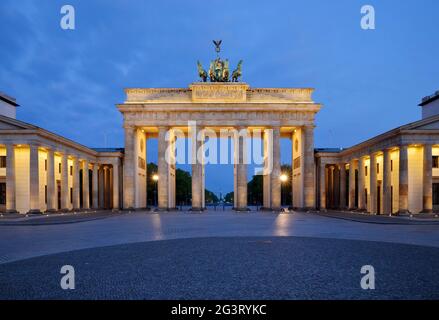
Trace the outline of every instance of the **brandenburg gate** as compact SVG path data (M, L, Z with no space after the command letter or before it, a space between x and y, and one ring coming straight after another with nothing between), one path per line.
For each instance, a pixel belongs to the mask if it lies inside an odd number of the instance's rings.
M146 198L147 169L146 162L146 140L153 137L158 139L158 210L171 210L176 208L175 197L175 145L177 137L187 137L191 140L192 190L192 210L199 211L205 208L204 194L205 187L204 162L202 154L205 141L205 132L222 132L227 129L234 144L234 210L247 211L247 159L246 140L255 136L256 131L263 142L263 207L268 210L281 210L281 186L280 137L289 137L292 141L292 207L296 209L311 209L316 207L316 201L314 151L314 124L315 116L321 106L312 100L312 88L252 88L247 84L240 81L242 61L239 61L237 68L229 76L229 61L219 58L221 41L214 41L218 58L211 61L209 71L205 71L198 61L198 71L201 82L192 83L188 88L126 88L126 102L117 106L123 117L125 136L125 151L123 169L123 209L141 209L147 207Z
M281 208L280 161L280 137L292 138L292 160L293 176L292 191L294 208L312 208L316 207L314 149L314 119L321 106L312 100L312 88L250 88L247 84L239 82L200 82L191 84L188 88L134 88L126 89L126 101L117 107L123 115L125 135L125 151L123 175L123 205L125 209L146 208L146 140L151 137L158 137L158 207L162 210L169 210L175 208L175 164L166 160L166 150L175 150L172 145L176 140L172 138L172 132L177 128L184 132L192 139L193 153L204 144L197 133L206 128L217 131L221 128L232 128L251 137L254 130L258 128L265 133L270 131L272 138L272 148L266 148L269 134L263 134L264 151L271 149L271 154L264 153L265 162L272 161L272 170L264 170L263 185L263 206L268 209L277 210ZM234 208L239 211L247 209L247 164L243 161L245 157L244 141L246 137L242 135L234 135L235 156L234 171ZM200 210L204 208L204 163L193 154L192 173L192 210ZM197 126L188 128L188 122L195 122Z

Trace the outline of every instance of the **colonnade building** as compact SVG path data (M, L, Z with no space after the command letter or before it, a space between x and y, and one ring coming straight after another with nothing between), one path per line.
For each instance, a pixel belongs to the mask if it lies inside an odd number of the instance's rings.
M33 125L15 119L15 108L19 106L14 99L4 94L0 94L0 211L10 213L37 213L101 208L106 209L119 208L121 199L120 178L122 170L123 149L92 149Z
M346 149L316 149L317 189L317 205L320 210L333 209L352 210L368 212L372 214L410 214L438 212L439 208L439 91L433 95L426 97L421 101L422 113L422 119L418 121L401 126L385 133Z
M253 137L256 131L261 132L264 147L263 194L263 208L276 211L281 209L281 157L280 138L289 138L292 142L292 203L288 206L302 210L329 209L366 211L372 214L398 214L431 212L439 208L439 94L425 98L422 103L423 119L397 128L347 149L314 149L315 116L322 106L312 100L312 88L251 88L245 82L196 82L185 88L126 88L126 100L116 106L122 114L125 137L125 148L96 149L90 148L30 124L15 119L15 109L18 105L14 99L0 94L0 211L7 212L32 213L96 209L124 209L131 210L147 208L147 153L147 139L158 138L158 210L175 210L175 162L167 160L176 158L175 147L176 139L187 138L192 140L192 209L197 211L205 209L205 163L195 155L205 142L204 128L216 133L225 128L232 130L230 137L234 142L234 210L247 211L247 183L246 140Z

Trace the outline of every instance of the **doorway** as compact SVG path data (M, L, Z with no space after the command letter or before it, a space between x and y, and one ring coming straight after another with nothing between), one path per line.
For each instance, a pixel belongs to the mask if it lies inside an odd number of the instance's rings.
M56 182L57 194L56 192L57 196L57 209L60 210L61 208L61 182L62 181L58 180Z
M377 187L377 214L380 215L381 213L381 181L379 181Z

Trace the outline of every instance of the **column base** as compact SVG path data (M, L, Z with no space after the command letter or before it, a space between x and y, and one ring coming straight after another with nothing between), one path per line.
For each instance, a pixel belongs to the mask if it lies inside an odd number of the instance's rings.
M132 208L131 211L148 211L152 210L148 207L143 207L139 208ZM107 209L110 210L115 210L113 209ZM116 210L118 210L117 208Z
M206 208L200 207L192 207L188 210L191 211L202 211L206 210Z
M432 214L433 212L433 210L431 209L424 209L419 213L426 214Z
M53 213L51 214L56 213L59 211L55 209L48 209L44 212L49 214Z
M251 211L250 208L246 207L244 208L240 208L234 207L231 209L237 212L246 212Z
M41 215L44 213L39 209L32 209L28 211L27 214L37 215Z
M239 208L233 207L232 210L239 212L246 212L251 211L251 209L247 207L243 208Z
M316 208L314 207L301 207L303 208L298 208L292 209L299 212L307 212L316 211Z
M13 209L9 209L4 212L7 214L19 214L19 212L17 210Z
M409 210L402 210L398 211L395 215L400 216L409 216L411 214Z

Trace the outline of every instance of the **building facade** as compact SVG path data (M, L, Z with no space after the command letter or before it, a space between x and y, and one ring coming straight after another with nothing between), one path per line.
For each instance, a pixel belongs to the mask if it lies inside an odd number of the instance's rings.
M158 138L158 210L175 210L175 162L164 159L175 159L175 139L184 138L192 140L192 210L199 211L204 209L205 163L194 154L205 144L204 128L216 133L222 128L231 129L230 137L234 142L234 210L247 211L247 186L246 139L253 138L256 131L261 131L264 149L263 193L263 208L276 211L281 209L280 160L280 138L289 138L292 142L292 208L306 210L320 209L355 210L378 214L431 213L439 208L439 109L437 105L439 94L422 100L423 119L395 129L347 149L314 149L315 116L322 106L312 100L312 88L250 88L247 84L238 82L192 83L188 88L126 88L126 100L116 106L122 114L125 133L125 147L118 149L92 149L38 127L15 119L15 109L18 105L14 99L2 94L0 113L0 211L8 213L32 213L106 209L147 209L147 139Z
M316 149L316 161L318 197L317 203L319 210L334 209L344 209L368 212L372 214L412 214L437 212L439 207L439 92L431 96L424 98L421 104L423 118L418 121L399 127L349 148L342 150Z

